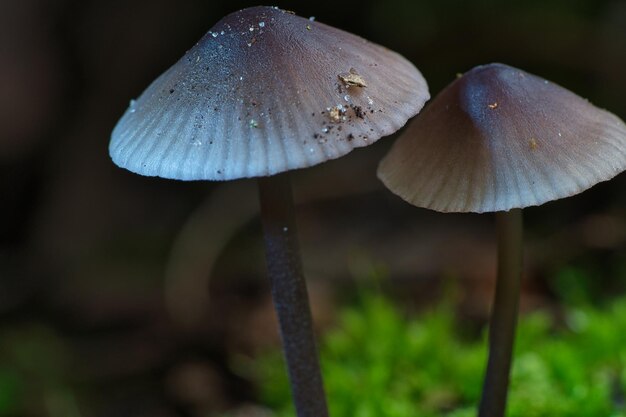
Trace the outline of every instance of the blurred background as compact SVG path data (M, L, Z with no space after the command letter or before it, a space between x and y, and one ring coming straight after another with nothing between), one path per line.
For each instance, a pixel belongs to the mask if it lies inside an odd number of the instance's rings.
M114 166L107 155L110 133L132 99L181 56L225 14L258 3L210 0L2 0L0 7L0 359L0 416L71 417L270 416L290 412L283 369L275 357L280 346L265 274L254 181L186 183L138 176ZM294 174L300 239L331 397L335 411L378 389L378 385L354 385L345 394L340 387L373 377L383 390L400 379L391 363L398 351L380 349L374 358L360 351L367 343L384 346L362 328L380 329L381 341L408 333L407 350L420 338L459 349L440 359L435 351L415 351L415 362L476 363L461 375L435 367L432 375L380 395L381 410L349 408L338 416L469 415L480 388L484 334L495 275L495 241L492 215L440 214L410 207L384 189L375 176L376 164L395 140L391 136L346 157ZM459 73L483 63L502 62L545 77L626 119L626 2L617 0L530 0L525 2L401 0L344 2L319 0L315 2L277 1L274 5L343 29L402 53L422 71L434 96ZM535 403L539 395L577 399L587 405L592 387L604 387L597 398L603 415L622 416L626 394L626 340L610 339L626 333L626 310L615 307L626 294L626 176L621 175L578 196L526 210L526 252L522 307L531 339L519 339L531 351L559 336L551 356L532 356L516 374L533 376L516 401ZM583 329L609 338L589 343L589 368L575 368L585 343L564 343ZM579 406L570 404L519 415L563 415ZM338 364L354 359L349 376L336 372ZM422 404L421 415L402 403L399 397ZM552 358L571 358L556 370Z

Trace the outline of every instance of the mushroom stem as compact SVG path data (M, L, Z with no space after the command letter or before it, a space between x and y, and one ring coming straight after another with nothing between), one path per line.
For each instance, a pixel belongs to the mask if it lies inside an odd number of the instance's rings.
M274 305L279 320L280 330L297 417L327 417L328 413L313 329L312 317L309 305L306 283L303 275L297 237L292 193L289 174L285 173L258 179L260 201L267 265Z
M512 356L517 322L522 266L523 250L522 246L523 232L522 209L514 209L507 212L496 212L498 243L498 267L494 303L492 308L489 332L489 356L478 417L500 417L504 416L506 405Z

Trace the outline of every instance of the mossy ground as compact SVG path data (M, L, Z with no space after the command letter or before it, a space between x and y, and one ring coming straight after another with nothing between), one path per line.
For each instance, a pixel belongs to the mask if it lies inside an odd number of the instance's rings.
M363 292L354 304L344 308L335 328L322 336L320 343L323 370L331 415L362 417L429 417L439 416L458 417L473 416L480 395L486 356L486 333L474 338L463 337L462 320L455 316L453 306L444 300L427 311L413 316L407 315L390 298L370 290ZM517 338L508 407L508 417L579 416L626 416L626 296L598 306L582 301L566 307L557 315L547 311L537 311L521 316ZM280 416L292 416L287 378L279 351L266 355L254 370L264 402Z

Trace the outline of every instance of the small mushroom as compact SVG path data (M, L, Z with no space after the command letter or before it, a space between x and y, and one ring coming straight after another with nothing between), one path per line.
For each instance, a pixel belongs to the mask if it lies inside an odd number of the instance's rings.
M113 131L109 148L111 157L116 164L138 174L182 180L229 180L259 176L258 182L268 270L298 417L328 416L312 329L312 322L298 248L290 181L287 171L308 167L345 155L354 148L366 146L402 127L408 119L419 112L429 97L427 85L419 71L408 61L396 53L351 34L273 7L254 7L230 14L221 20L182 58L150 85L125 113ZM351 82L355 85L367 83L367 97L356 87L346 94L338 76L348 68L359 68L359 75L352 74ZM346 103L361 109L359 114L343 111ZM334 128L328 123L340 123L341 127ZM338 110L329 115L325 113L333 108Z
M378 176L389 189L413 205L443 212L496 212L498 235L498 267L496 291L490 325L489 358L479 416L499 417L504 414L517 315L522 264L522 208L578 194L599 182L608 180L626 169L626 125L613 114L595 107L570 91L536 76L502 64L492 64L477 67L459 77L440 93L414 121L397 141L379 166Z

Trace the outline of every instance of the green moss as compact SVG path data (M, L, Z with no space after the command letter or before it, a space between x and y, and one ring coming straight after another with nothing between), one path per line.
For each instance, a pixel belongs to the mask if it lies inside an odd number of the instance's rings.
M486 355L485 340L467 340L459 338L452 307L445 303L415 318L407 318L385 297L367 292L357 303L342 312L336 328L322 337L321 344L322 366L332 415L348 415L358 417L473 416L480 395ZM626 297L602 308L588 306L567 309L565 325L557 325L550 314L539 312L523 317L520 322L510 391L508 417L579 416L626 416L624 401L626 394ZM262 359L256 371L263 401L281 416L294 416L290 401L288 382L279 352Z
M21 382L18 376L10 370L6 369L0 369L0 416L6 416L15 415L19 408Z

